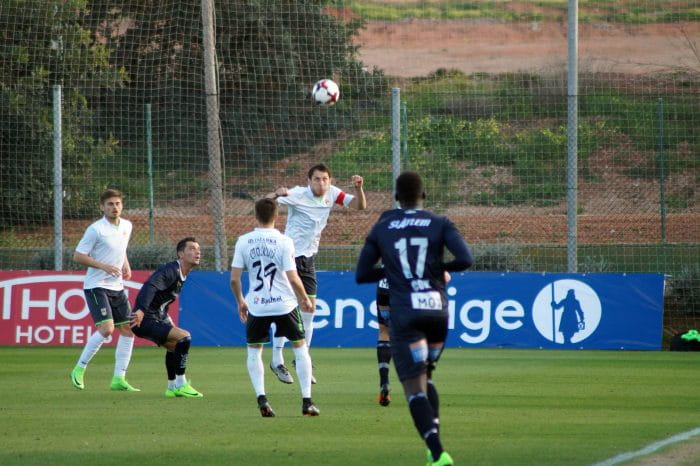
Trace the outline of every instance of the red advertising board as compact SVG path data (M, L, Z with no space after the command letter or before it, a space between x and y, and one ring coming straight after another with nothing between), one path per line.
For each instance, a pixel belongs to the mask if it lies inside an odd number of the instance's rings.
M84 272L28 271L0 271L0 345L17 346L82 346L96 329L84 298L83 287ZM139 290L150 274L148 271L134 271L130 280L125 282L125 289L132 307ZM169 314L177 325L179 314L179 299L169 307ZM136 345L153 345L149 341L137 338ZM117 338L110 338L105 344L115 345Z

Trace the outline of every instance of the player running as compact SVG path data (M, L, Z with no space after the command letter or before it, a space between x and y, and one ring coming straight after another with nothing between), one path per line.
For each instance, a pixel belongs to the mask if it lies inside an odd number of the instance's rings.
M374 282L386 277L389 287L391 310L391 323L389 327L392 354L399 379L402 383L415 426L428 447L429 465L453 465L453 461L441 444L439 432L439 402L438 393L432 379L432 374L444 347L448 329L448 301L445 290L445 271L461 271L472 265L473 259L470 250L451 221L421 208L425 195L422 179L415 172L404 172L396 179L396 198L401 207L383 213L368 235L358 260L355 279L359 283ZM445 247L453 254L455 260L444 262ZM380 257L384 268L374 268Z
M262 360L263 343L269 342L270 326L275 323L277 335L286 337L292 342L302 397L302 415L307 416L318 416L320 412L311 399L311 361L305 339L304 327L297 303L305 313L313 312L311 302L297 273L294 258L294 245L291 239L274 228L278 215L276 203L270 199L261 199L255 203L255 215L259 226L236 241L231 273L231 288L238 305L239 318L246 326L247 354L247 368L257 399L259 409L262 417L273 417L275 414L267 399L264 384L264 368ZM243 297L241 279L243 268L247 268L249 275L249 289L247 295Z
M191 336L189 332L174 325L168 313L169 306L178 296L190 272L199 265L201 256L200 247L194 237L187 237L178 242L176 249L178 260L163 265L156 270L143 285L136 298L135 310L131 318L131 330L138 336L149 340L166 349L165 362L168 380L165 397L202 398L203 394L194 389L188 382L185 374L191 342Z

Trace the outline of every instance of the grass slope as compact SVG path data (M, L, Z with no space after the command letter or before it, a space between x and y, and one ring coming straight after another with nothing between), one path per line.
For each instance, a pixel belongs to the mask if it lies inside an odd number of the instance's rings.
M165 380L162 349L136 348L128 379L143 392L119 393L107 390L113 364L113 349L102 349L86 372L86 391L76 391L67 377L81 349L77 348L0 348L0 375L5 393L0 408L0 464L140 464L333 465L424 464L424 447L415 431L392 371L393 403L387 408L378 407L375 349L313 349L318 384L313 395L323 414L318 418L302 418L298 385L282 385L266 370L268 396L278 416L269 420L259 417L246 369L244 348L193 348L189 372L194 386L206 394L204 399L164 399ZM435 377L441 398L441 423L444 444L459 464L589 464L699 426L689 414L700 412L696 354L632 352L447 349Z

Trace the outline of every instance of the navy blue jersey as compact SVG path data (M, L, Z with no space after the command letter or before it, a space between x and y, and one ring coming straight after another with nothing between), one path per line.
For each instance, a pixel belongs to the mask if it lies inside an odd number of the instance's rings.
M184 281L181 276L179 262L174 261L163 265L154 272L143 285L137 296L135 304L135 310L142 310L146 317L161 320L166 320L167 316L168 307L178 296L182 288Z
M410 309L432 312L442 312L447 310L448 302L445 291L444 272L461 271L472 265L473 259L471 252L454 225L449 219L426 210L406 209L394 209L383 213L368 235L358 261L356 272L356 282L361 283L377 281L386 276L389 286L391 311ZM455 260L444 262L445 247L453 254ZM376 268L375 265L381 257L383 268Z

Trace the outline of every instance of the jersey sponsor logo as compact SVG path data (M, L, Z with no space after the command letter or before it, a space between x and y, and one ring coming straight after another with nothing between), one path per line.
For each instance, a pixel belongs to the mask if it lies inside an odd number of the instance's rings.
M86 303L83 288L86 273L34 271L0 271L0 345L25 346L23 345L50 346L58 345L62 346L83 345L96 330L96 328ZM132 304L149 273L142 271L132 271L132 280L124 281L124 290ZM137 339L137 345L152 345L145 340ZM177 322L178 315L177 308L172 319ZM106 342L114 344L117 339L110 338Z
M411 292L411 301L413 309L420 310L442 310L442 300L439 292L435 291L429 291L425 292Z
M428 227L431 223L432 219L416 218L405 218L401 220L393 220L388 224L388 229L403 229L414 226L419 227Z
M268 298L259 296L255 296L253 302L257 305L267 305L277 303L281 303L283 300L281 295L277 296L271 297Z

